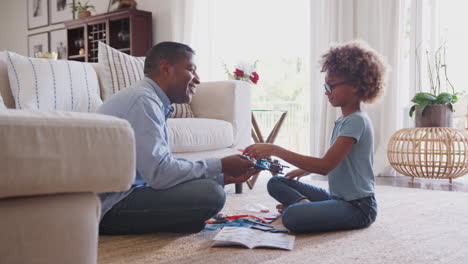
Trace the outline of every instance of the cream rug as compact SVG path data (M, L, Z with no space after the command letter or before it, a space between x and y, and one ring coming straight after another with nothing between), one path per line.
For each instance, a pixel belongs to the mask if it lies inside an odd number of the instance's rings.
M211 248L211 240L217 232L205 230L197 234L185 235L167 233L133 236L101 236L99 246L99 263L213 263L375 263L468 263L468 193L425 190L385 186L376 186L376 196L379 207L379 214L375 223L370 228L358 230L296 236L295 248L291 251L264 249L222 248ZM226 186L228 196L226 206L221 213L242 213L245 205L253 202L263 204L273 211L276 201L268 196L266 189L267 175L262 175L252 191L245 186L243 195L235 194L233 186ZM325 188L327 182L302 180ZM280 221L274 225L281 225Z

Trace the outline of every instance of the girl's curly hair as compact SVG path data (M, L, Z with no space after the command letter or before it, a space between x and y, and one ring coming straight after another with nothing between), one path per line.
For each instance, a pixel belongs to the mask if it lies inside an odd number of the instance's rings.
M358 95L364 103L371 103L381 95L386 84L386 78L387 66L382 57L376 51L371 48L363 41L353 41L342 45L332 46L327 53L324 54L321 61L322 69L321 71L340 75L347 79L351 84L359 89Z

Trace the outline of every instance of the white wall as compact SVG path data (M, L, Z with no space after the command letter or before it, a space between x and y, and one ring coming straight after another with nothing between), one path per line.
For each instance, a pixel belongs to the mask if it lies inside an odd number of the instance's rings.
M64 28L64 24L59 24L47 26L32 30L27 30L27 11L26 0L0 0L1 7L0 10L0 50L7 50L16 52L23 55L27 55L28 47L28 35L38 33L45 32L56 29ZM137 9L148 11L152 12L153 20L153 43L157 43L162 41L173 40L175 36L172 22L174 11L174 4L178 0L137 0L138 5ZM90 4L94 4L97 10L91 13L94 15L107 12L108 0L89 0Z

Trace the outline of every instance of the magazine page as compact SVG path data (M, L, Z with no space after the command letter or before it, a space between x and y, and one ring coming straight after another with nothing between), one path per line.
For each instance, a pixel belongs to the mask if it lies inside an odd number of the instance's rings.
M290 235L277 233L272 233L240 227L225 227L212 239L215 240L212 246L242 245L249 248L262 247L277 248L281 249L292 250L294 246L295 237Z
M251 248L254 246L253 243L255 240L255 233L251 229L240 227L225 227L214 237L215 243L214 241L213 246L218 246L231 245L235 243L246 246L246 247Z
M258 236L255 242L255 246L253 247L265 247L278 248L282 249L291 250L293 249L295 240L295 236L284 234L277 233L261 232L263 233L259 236Z

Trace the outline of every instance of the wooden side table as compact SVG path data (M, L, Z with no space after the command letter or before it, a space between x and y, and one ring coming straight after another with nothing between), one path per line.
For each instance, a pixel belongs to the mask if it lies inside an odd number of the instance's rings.
M252 119L252 137L255 143L274 143L275 140L282 126L287 115L287 111L283 110L251 110ZM260 113L260 112L273 114L280 113L280 117L276 122L273 128L265 140L255 117L255 113ZM252 190L260 173L260 172L255 174L246 182L249 188Z
M464 130L444 127L420 127L416 128L402 129L393 134L388 143L387 156L391 166L401 174L412 177L412 181L416 177L443 179L448 179L451 184L453 179L468 174L468 130Z

